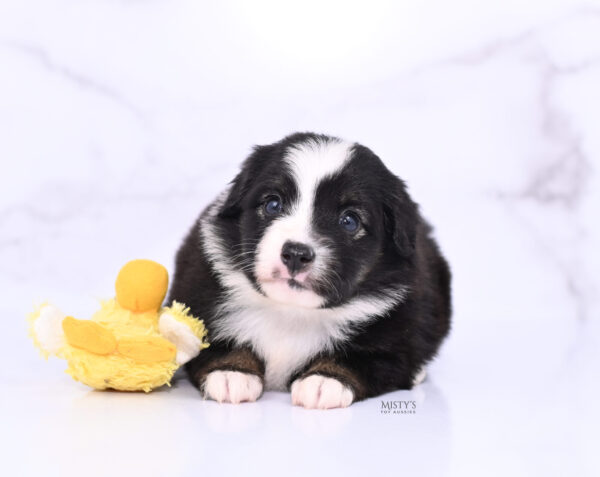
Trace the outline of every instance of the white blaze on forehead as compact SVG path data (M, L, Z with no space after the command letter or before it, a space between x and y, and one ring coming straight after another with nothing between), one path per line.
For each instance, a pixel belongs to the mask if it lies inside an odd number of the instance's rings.
M298 225L302 225L306 231L310 230L310 223L314 206L314 202L317 186L325 177L333 175L342 169L350 156L352 144L344 141L333 141L321 142L311 141L297 145L289 149L284 159L291 169L298 191L297 201L292 206L292 210L288 211L288 216L294 220Z

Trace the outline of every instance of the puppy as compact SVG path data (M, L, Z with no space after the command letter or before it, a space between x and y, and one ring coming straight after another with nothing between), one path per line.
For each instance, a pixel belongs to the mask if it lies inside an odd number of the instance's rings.
M450 327L451 301L449 268L418 209L409 196L403 182L389 171L371 149L324 135L299 132L271 145L256 147L243 164L240 173L196 221L177 254L175 274L169 299L187 304L195 315L205 320L211 345L186 366L190 379L208 399L234 403L257 400L264 390L290 390L293 404L310 408L344 408L353 402L398 389L409 389L424 377L426 363L433 358Z

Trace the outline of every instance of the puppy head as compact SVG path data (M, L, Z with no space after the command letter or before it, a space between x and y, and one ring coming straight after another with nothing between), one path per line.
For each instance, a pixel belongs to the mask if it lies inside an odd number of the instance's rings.
M406 261L410 262L414 249L417 214L415 205L407 195L403 183L386 168L378 157L365 147L330 137L304 133L290 136L275 144L255 148L254 152L244 163L241 171L235 179L219 214L231 259L237 268L243 271L261 293L277 302L309 308L337 306L368 289L365 285L376 271L382 284L389 284ZM377 280L370 279L372 289L377 286Z

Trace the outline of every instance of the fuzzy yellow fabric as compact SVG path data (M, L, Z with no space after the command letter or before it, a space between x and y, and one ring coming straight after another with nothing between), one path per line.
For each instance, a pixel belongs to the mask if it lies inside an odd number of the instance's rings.
M131 358L136 362L148 364L153 363L158 363L164 361L170 361L176 357L176 346L162 337L146 337L124 338L119 341L117 347L118 353L124 356Z
M67 347L63 354L67 361L68 365L66 372L76 380L97 389L111 389L125 391L142 391L149 392L153 389L169 383L175 371L178 367L174 360L151 363L141 363L131 358L116 354L104 356L91 353L71 347Z
M168 385L174 373L179 366L175 360L177 350L174 344L162 337L159 331L158 320L161 312L167 311L177 320L186 325L202 342L202 348L209 345L205 342L206 332L203 322L193 317L185 306L176 302L170 307L159 309L153 307L144 311L133 311L130 307L131 303L125 298L126 307L114 298L101 303L100 309L92 316L91 320L78 320L71 317L64 318L62 324L66 340L61 348L54 352L56 356L66 359L68 366L66 372L76 380L97 389L111 389L127 391L149 391L163 385ZM35 324L43 307L38 307L29 317L30 333L36 345L47 356L40 340L35 331ZM150 301L144 301L143 290L138 289L136 293L140 299L134 299L136 309L145 308ZM135 274L129 274L127 279L122 284L125 288L138 278ZM151 267L157 274L161 275L160 268Z

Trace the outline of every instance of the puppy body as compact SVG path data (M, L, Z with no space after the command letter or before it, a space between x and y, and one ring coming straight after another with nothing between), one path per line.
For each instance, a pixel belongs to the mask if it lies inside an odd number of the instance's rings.
M408 388L434 354L450 328L450 272L445 262L402 182L389 171L369 149L330 137L298 133L272 145L257 147L231 185L205 210L191 230L178 253L170 299L186 303L207 324L211 346L186 366L191 378L209 397L232 402L255 399L263 389L291 390L294 403L310 407L337 407L391 390ZM233 396L231 390L244 389Z

